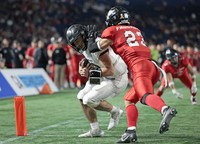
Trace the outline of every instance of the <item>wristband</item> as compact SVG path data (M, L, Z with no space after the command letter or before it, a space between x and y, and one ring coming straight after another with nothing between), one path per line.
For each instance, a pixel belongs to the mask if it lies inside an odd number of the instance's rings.
M192 79L196 79L196 75L194 74L190 77L192 77Z
M173 84L174 86L174 82L169 82L169 86L170 88Z

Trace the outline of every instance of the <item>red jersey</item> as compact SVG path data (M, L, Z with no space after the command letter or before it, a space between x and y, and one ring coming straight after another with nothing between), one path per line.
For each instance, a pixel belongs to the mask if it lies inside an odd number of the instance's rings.
M33 57L35 48L33 47L29 47L28 49L27 47L26 55L30 56L28 57Z
M52 51L56 50L55 49L55 48L54 44L50 44L47 46L47 50Z
M162 66L162 69L167 73L171 73L173 78L178 78L184 74L186 71L187 73L187 66L189 63L188 59L185 57L180 57L179 63L177 68L174 66L173 66L169 60L165 60L165 61Z
M150 50L144 43L143 37L140 30L137 28L133 26L132 26L116 25L118 26L113 26L106 28L103 32L101 37L104 38L108 39L113 41L113 45L111 45L112 48L116 54L119 54L128 66L130 68L138 62L143 60L145 59L149 59L151 58L151 54Z

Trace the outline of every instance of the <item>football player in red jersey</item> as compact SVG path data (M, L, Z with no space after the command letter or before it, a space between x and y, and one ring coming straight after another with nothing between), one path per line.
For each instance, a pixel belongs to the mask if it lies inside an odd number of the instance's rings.
M178 52L172 49L168 49L167 51L166 49L166 56L167 60L163 63L162 68L166 73L168 82L168 86L172 89L172 93L178 98L182 98L184 96L178 92L175 87L173 79L176 78L180 79L183 84L189 89L190 89L191 97L191 101L192 105L197 104L196 95L197 91L196 80L196 76L192 67L188 60L185 56L181 56ZM156 93L157 95L161 96L163 93L165 89L164 82L164 80L162 80L161 84ZM191 76L190 78L189 74L190 72Z
M175 108L172 108L166 105L164 101L157 95L154 94L154 84L159 80L160 72L158 67L155 63L150 60L151 55L150 50L145 44L143 37L140 30L135 27L130 25L130 16L128 12L125 8L116 6L110 9L107 14L106 19L106 24L108 27L103 32L101 36L101 40L95 42L94 39L96 32L91 30L88 41L88 48L90 52L94 52L99 51L108 47L109 45L113 49L115 53L119 54L125 62L133 76L133 80L134 84L124 97L126 108L127 118L128 124L128 128L117 143L131 143L137 141L136 128L138 117L138 112L136 104L139 100L143 104L147 105L161 113L163 116L163 118L160 125L159 132L163 133L169 129L170 122L177 112Z

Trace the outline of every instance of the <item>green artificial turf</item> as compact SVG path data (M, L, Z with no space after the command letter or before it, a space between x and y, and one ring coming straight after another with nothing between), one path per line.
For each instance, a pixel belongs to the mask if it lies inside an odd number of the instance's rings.
M83 113L76 96L79 90L75 89L70 89L51 95L27 96L25 99L27 126L28 136L16 136L15 127L14 106L14 102L13 98L0 100L0 144L114 144L121 136L124 132L127 126L126 121L126 114L121 118L118 127L110 131L107 130L107 126L109 122L109 117L108 113L99 111L97 112L100 125L105 133L105 137L99 138L78 138L77 136L82 133L88 131L90 127ZM172 95L171 89L167 89L162 97L169 106L176 107L178 112L177 116L172 120L169 131L161 135L158 131L161 119L162 119L161 114L154 110L146 106L139 103L137 105L139 112L139 117L137 129L138 141L137 143L144 144L196 144L200 143L200 95L196 94L199 101L198 105L192 106L190 100L190 94L188 89L176 79L175 83L178 91L182 93L185 97L181 100L177 99ZM125 111L123 100L124 93L108 101L115 105L120 107ZM200 90L200 77L198 74L197 79L197 85Z

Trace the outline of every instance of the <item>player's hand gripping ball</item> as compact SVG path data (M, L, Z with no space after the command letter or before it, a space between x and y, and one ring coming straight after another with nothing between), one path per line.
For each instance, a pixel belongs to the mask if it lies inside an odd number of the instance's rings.
M79 62L79 66L83 68L88 66L89 62L86 58L84 58Z

